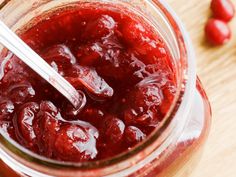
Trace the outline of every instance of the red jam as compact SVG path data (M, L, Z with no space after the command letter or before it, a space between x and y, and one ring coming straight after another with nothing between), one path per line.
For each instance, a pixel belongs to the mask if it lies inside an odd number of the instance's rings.
M69 102L45 81L38 76L15 56L8 51L2 52L0 60L1 65L0 72L0 127L12 138L25 147L43 156L57 160L78 162L110 158L135 146L149 135L164 117L172 102L176 91L176 80L171 56L164 41L155 31L153 27L140 17L130 12L120 11L99 7L75 7L77 8L66 9L37 18L31 27L21 32L22 39L44 58L54 69L64 77L78 90L82 91L86 97L85 107L81 110L77 110L71 106Z

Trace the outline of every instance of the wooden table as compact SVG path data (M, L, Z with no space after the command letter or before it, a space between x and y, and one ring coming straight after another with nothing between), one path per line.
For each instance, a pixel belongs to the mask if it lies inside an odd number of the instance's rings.
M230 24L233 31L233 37L229 44L222 47L212 47L205 43L204 34L204 25L207 19L211 16L210 5L210 0L167 0L183 21L192 39L196 54L198 73L205 87L212 105L213 113L213 121L209 138L207 142L203 156L199 164L192 175L186 174L186 176L195 177L236 177L236 29L236 17ZM236 7L236 0L233 1Z

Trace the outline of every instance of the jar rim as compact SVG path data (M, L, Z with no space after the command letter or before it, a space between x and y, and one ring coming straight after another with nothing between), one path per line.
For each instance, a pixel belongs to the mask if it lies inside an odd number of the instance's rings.
M9 145L8 141L13 147L9 148L14 152L12 149L16 148L19 153L25 157L29 161L34 163L38 163L41 165L45 165L51 167L61 167L65 169L78 170L100 168L111 166L124 161L136 155L148 147L156 141L165 130L169 127L173 120L177 112L185 112L181 110L190 110L191 104L184 104L184 101L191 99L191 95L194 95L194 92L196 81L195 59L193 49L189 38L187 33L178 17L175 13L170 7L164 0L147 0L146 4L147 3L158 6L161 9L171 25L175 28L175 31L178 44L182 51L179 53L184 56L180 57L186 57L186 63L181 63L187 65L187 69L184 71L180 85L174 101L165 118L160 127L153 132L149 137L137 146L136 146L130 151L125 152L109 159L91 162L79 162L75 163L67 162L60 162L46 158L40 156L22 147L17 143L15 141L5 137L4 138L2 132L0 136L0 147L1 147L3 143ZM1 140L2 139L7 139L8 142L4 141ZM190 103L192 101L187 101Z

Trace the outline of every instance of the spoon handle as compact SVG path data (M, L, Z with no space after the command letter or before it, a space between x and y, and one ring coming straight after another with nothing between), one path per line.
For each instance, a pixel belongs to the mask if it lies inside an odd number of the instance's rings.
M74 87L59 74L46 62L35 52L26 44L13 32L0 20L0 43L1 43L12 52L27 65L37 73L44 79L60 92L62 94L72 103L74 107L78 108L82 105L81 100L81 96Z

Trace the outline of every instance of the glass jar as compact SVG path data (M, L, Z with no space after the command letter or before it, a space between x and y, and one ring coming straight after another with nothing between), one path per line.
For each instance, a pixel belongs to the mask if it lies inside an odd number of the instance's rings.
M174 101L169 111L157 129L143 142L135 147L130 151L107 160L93 162L75 163L69 163L50 160L35 154L22 147L17 143L5 135L1 128L0 143L0 157L2 161L0 164L0 175L5 177L8 176L18 176L17 174L24 176L57 176L61 177L80 176L86 177L109 176L158 176L163 177L176 176L180 176L191 171L200 156L200 152L208 134L211 120L211 109L207 97L199 80L196 75L195 64L195 59L193 49L187 34L178 18L164 0L62 0L58 1L48 0L4 0L0 6L0 19L4 21L11 29L17 32L27 23L33 18L45 12L70 6L79 5L79 3L92 2L108 4L125 8L137 14L150 23L165 40L173 57L173 62L176 68L176 74L178 81L178 90ZM1 51L4 46L0 46Z

